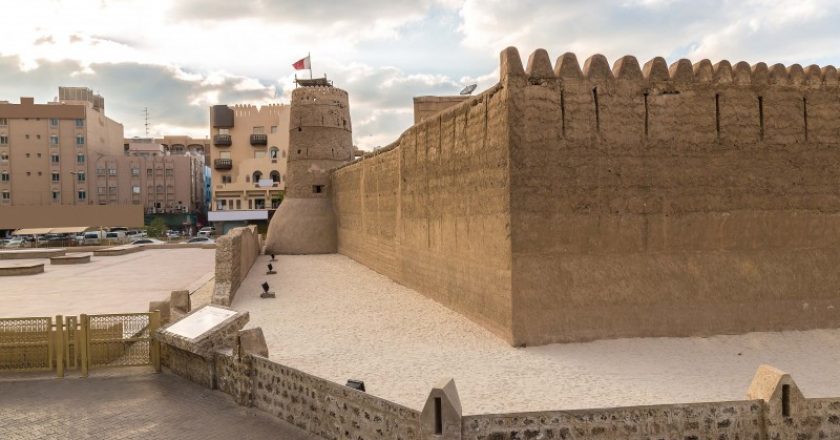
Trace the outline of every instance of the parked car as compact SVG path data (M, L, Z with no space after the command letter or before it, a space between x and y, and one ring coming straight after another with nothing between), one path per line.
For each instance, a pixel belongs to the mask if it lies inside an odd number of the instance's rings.
M106 234L104 231L91 231L84 233L81 244L86 245L94 245L99 244L100 240L104 239Z
M135 240L130 243L132 245L139 245L160 244L166 244L162 241L157 239L151 238L142 238Z
M209 226L208 227L204 227L199 230L197 234L197 236L201 236L208 237L215 236L215 227Z
M17 236L10 239L4 246L6 248L17 248L24 247L25 240L21 237Z
M175 239L181 237L182 234L179 231L169 230L166 233L166 237L169 239Z
M116 241L117 242L123 242L127 241L125 231L110 231L105 234L105 238L110 241L112 242Z
M211 244L215 243L215 240L209 237L205 236L198 236L188 240L181 244Z

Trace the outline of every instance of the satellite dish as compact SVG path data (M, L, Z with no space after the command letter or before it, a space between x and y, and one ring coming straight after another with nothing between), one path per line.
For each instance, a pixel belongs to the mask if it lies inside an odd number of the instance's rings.
M460 95L465 96L469 95L477 88L477 84L473 84L466 86L460 93Z

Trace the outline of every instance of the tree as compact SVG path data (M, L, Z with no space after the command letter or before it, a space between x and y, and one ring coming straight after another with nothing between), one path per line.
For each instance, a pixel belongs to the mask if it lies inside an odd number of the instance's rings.
M149 237L162 237L165 233L167 229L167 224L161 217L157 217L152 220L151 224L146 226L146 231Z

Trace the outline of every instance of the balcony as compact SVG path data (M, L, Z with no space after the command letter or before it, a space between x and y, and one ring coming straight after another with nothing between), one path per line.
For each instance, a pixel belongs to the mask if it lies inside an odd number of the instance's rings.
M217 170L228 170L232 169L232 159L215 159L214 162L214 168Z
M232 141L231 140L231 136L226 134L218 134L213 136L213 144L216 146L231 146Z
M252 146L266 146L267 144L267 135L265 134L251 134L250 137L250 142Z

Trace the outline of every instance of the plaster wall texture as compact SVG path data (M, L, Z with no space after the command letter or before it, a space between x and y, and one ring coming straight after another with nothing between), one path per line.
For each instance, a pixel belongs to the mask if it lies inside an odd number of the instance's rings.
M469 99L469 96L419 96L413 98L414 123L416 124L424 119L435 115L448 108L465 100Z
M336 170L333 175L334 185L333 199L338 225L338 251L446 305L480 323L507 341L512 342L511 256L507 138L508 134L507 93L503 88L495 87L475 98L449 108L435 117L427 118L404 133L396 143Z
M256 225L231 229L228 233L216 240L215 286L211 303L226 306L230 305L242 281L247 275L262 250L261 238L256 230Z
M644 336L687 336L774 330L834 328L840 325L837 264L840 260L840 188L835 184L840 157L835 150L840 141L840 91L835 68L718 62L681 60L670 67L659 57L641 67L634 57L622 57L611 67L601 54L589 58L582 68L573 54L563 54L553 66L546 51L537 50L524 67L516 49L502 51L498 86L410 127L389 151L369 155L333 172L333 201L337 217L339 251L481 323L514 345Z

